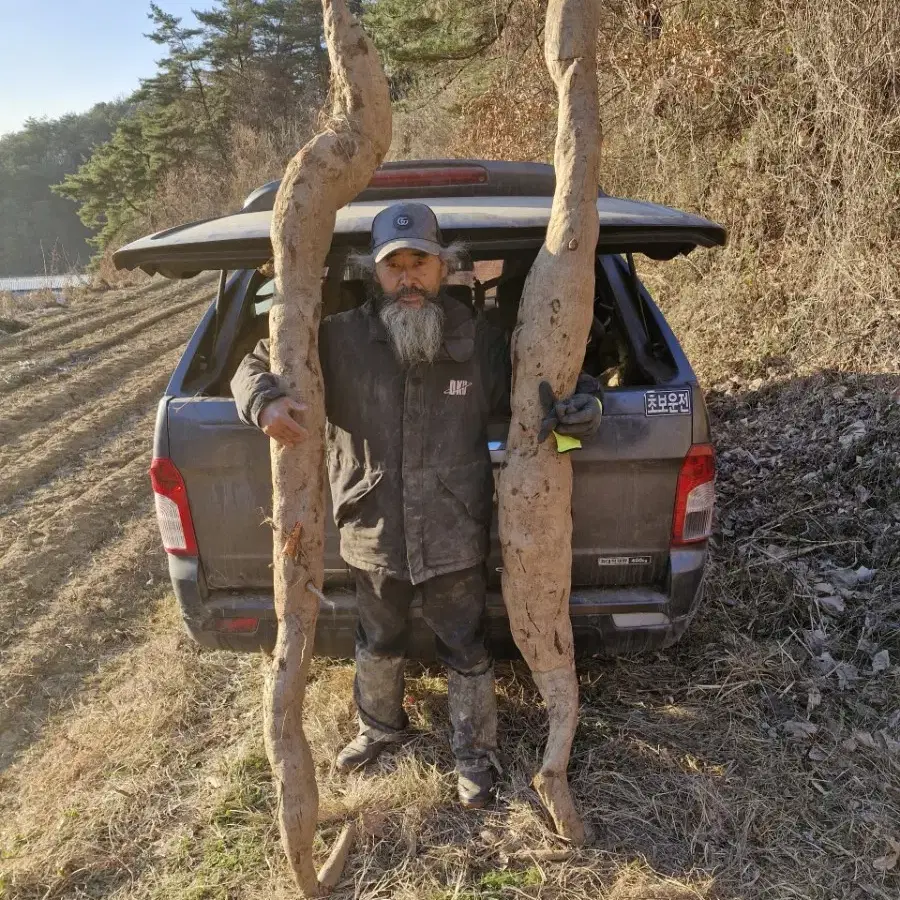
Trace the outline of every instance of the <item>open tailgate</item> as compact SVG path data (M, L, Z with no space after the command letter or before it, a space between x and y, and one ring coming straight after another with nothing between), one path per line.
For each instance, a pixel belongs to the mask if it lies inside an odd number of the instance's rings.
M270 238L271 210L243 212L168 229L130 243L113 254L116 267L122 269L136 269L173 278L187 278L208 270L254 269L268 261L272 254ZM700 247L724 246L726 238L725 228L698 216L651 203L601 196L597 203L600 218L599 253L639 252L655 259L668 259ZM483 197L420 198L434 210L445 238L470 242L479 255L488 257L504 250L536 248L543 243L553 197ZM373 217L395 200L368 200L351 203L337 212L333 244L363 247L368 243Z

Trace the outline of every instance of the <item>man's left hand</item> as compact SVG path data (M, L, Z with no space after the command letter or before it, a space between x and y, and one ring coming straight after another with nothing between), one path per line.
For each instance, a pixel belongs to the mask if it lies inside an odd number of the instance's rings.
M602 416L602 401L592 394L582 392L587 390L596 389L600 384L588 376L580 376L576 393L566 399L557 400L549 382L544 381L539 384L540 399L545 414L538 436L538 441L542 442L554 431L558 434L580 439L589 437L596 433L600 425ZM587 385L588 377L593 384Z

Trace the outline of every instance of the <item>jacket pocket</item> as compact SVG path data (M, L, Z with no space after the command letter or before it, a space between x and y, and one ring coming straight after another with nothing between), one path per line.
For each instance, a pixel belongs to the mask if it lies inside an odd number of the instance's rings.
M364 473L356 482L341 485L340 489L333 498L335 523L339 528L357 518L361 503L372 492L382 479L384 472L378 471Z
M455 499L461 503L470 517L481 525L486 525L490 523L492 513L493 483L492 469L489 461L478 461L450 467L437 468L437 476L440 483Z

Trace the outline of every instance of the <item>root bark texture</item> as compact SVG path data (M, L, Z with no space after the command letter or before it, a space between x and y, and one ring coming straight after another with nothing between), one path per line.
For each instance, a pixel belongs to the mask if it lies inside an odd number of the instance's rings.
M597 208L600 126L596 74L596 42L598 26L598 0L550 0L546 14L545 61L558 90L559 108L555 154L556 186L546 240L527 278L512 343L513 365L512 418L507 445L507 458L499 480L500 536L504 559L503 592L515 641L531 669L548 709L549 737L544 759L534 784L560 835L578 844L586 839L584 826L571 796L566 774L578 713L578 692L569 609L572 523L571 514L572 470L569 456L557 453L553 438L540 445L536 439L542 415L538 390L540 381L549 381L557 396L568 396L575 387L591 322L594 292L594 265L599 227Z
M311 855L318 814L318 793L313 762L303 728L303 704L323 578L325 495L325 423L324 392L318 352L318 331L321 314L321 281L334 229L336 213L366 186L391 145L391 114L388 85L374 46L347 9L346 0L322 0L334 106L329 125L312 138L289 163L275 202L271 229L275 268L276 296L270 316L271 370L281 378L291 396L307 404L304 423L309 436L298 448L286 449L272 441L271 458L273 486L274 580L278 638L265 683L265 743L278 794L278 818L282 842L300 890L308 897L320 897L336 883L352 843L352 829L344 833L319 878Z

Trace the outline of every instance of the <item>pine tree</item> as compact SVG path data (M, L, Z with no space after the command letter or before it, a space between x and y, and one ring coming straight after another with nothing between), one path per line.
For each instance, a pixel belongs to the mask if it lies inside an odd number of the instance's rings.
M380 0L365 6L364 22L384 59L389 74L395 82L409 82L419 75L434 77L461 67L480 56L501 36L514 0L497 4L478 0Z
M56 119L28 120L23 128L0 138L0 274L17 275L64 271L87 263L90 255L86 240L91 232L80 222L71 202L51 192L50 187L83 164L95 149L109 139L119 120L132 109L127 102L99 104L84 113L66 115Z
M316 110L325 99L327 67L320 6L315 0L216 0L209 9L196 11L197 25L191 27L153 2L148 16L152 27L147 37L166 50L154 76L143 80L131 99L135 112L91 158L57 187L58 193L78 202L81 221L98 232L92 242L101 250L146 228L161 227L153 199L167 175L192 168L219 173L224 181L230 175L230 133L237 123L261 134L300 109Z

